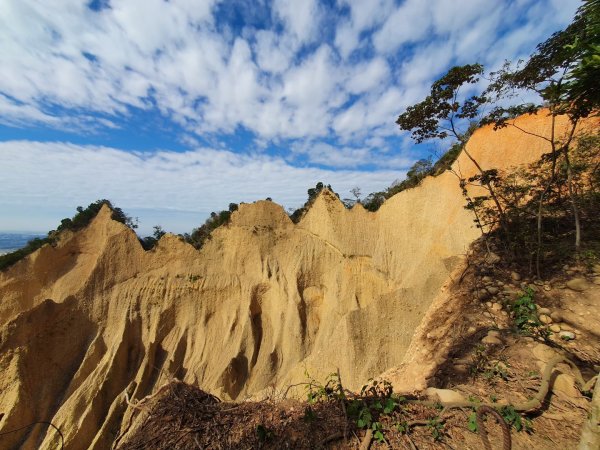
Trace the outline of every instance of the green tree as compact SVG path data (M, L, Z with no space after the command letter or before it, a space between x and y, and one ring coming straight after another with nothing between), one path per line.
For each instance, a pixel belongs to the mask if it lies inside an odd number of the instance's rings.
M548 142L550 148L549 157L551 161L548 183L539 194L537 218L538 247L536 261L538 276L540 275L540 260L544 202L558 179L557 174L559 157L564 160L567 176L565 180L571 202L575 232L575 250L578 255L581 247L581 224L578 200L573 184L573 175L570 152L576 129L580 119L587 116L599 107L598 80L600 65L600 57L598 53L600 41L600 2L596 0L587 0L580 8L573 21L567 28L554 34L548 39L537 46L536 50L525 63L519 61L514 68L508 61L501 70L492 74L492 81L484 94L497 100L515 98L524 91L532 91L539 94L542 104L521 103L507 107L495 107L482 122L494 123L496 128L512 125L525 133L536 136ZM547 106L550 112L552 123L550 136L544 136L522 128L508 120L525 113L535 113L543 106ZM570 122L570 128L565 138L561 139L557 136L555 123L557 115L568 115Z
M564 103L583 118L597 110L600 104L600 47L600 0L586 0L578 11L575 21L579 22L581 31L571 44L567 45L568 50L572 51L575 56L575 60L565 81Z
M413 139L418 143L432 139L444 139L451 137L457 140L461 145L463 151L476 167L480 174L470 179L470 183L478 183L487 190L498 211L501 226L505 221L505 215L501 204L494 190L495 172L483 169L466 148L466 143L470 135L469 130L474 129L472 125L481 114L482 107L488 103L488 99L484 94L471 96L461 100L460 92L463 87L474 87L479 81L484 69L481 64L471 64L451 68L446 74L432 84L429 95L422 101L409 107L398 118L396 122L402 130L411 131ZM461 185L465 184L466 180L461 179Z

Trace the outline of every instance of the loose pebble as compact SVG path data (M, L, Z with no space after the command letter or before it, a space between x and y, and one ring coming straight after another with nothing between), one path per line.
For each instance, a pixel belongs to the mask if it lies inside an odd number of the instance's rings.
M486 336L480 341L484 344L489 345L502 345L503 343L499 338L492 336Z
M569 289L580 292L585 291L589 286L588 281L583 278L573 278L566 283L566 285Z
M575 333L570 331L562 331L559 333L559 337L564 340L574 340L576 337Z
M548 324L552 323L552 319L547 315L543 314L539 316L539 320L544 324Z

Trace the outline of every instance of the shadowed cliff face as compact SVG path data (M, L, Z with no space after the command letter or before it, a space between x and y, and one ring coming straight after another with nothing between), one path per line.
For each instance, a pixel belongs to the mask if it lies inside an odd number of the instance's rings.
M463 200L455 174L448 172L388 200L377 213L369 213L359 206L347 211L332 193L324 191L298 225L293 224L279 205L266 201L241 205L229 224L216 230L200 253L171 234L162 238L155 250L144 252L132 231L112 219L106 206L85 230L63 236L56 248L44 247L0 275L0 412L5 412L0 431L12 429L36 420L50 420L63 431L69 449L108 448L119 433L126 408L125 391L135 400L143 397L174 376L223 398L242 399L270 387L281 387L304 380L305 369L319 379L338 368L347 387L356 389L367 379L417 356L406 351L418 344L412 336L477 233ZM545 150L543 141L510 127L494 133L489 127L476 132L468 146L483 167L506 167L536 159ZM1 446L9 448L55 448L59 438L52 429L37 427L4 437ZM541 115L518 119L523 127L529 127L539 134L549 134L549 121ZM465 176L475 173L472 164L462 154L453 167Z

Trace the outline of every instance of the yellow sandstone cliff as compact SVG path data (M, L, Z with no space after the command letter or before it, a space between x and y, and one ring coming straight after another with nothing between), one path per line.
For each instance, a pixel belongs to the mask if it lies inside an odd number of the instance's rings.
M436 321L444 315L444 287L460 263L470 244L480 234L464 204L456 175L448 171L390 199L374 214L358 206L348 211L333 194L324 191L297 226L279 205L266 201L241 205L229 224L218 229L200 252L171 234L162 238L155 249L145 253L132 230L110 219L111 211L105 206L85 230L63 236L55 248L46 246L0 274L0 411L6 415L0 422L0 433L37 420L51 421L63 431L68 449L108 449L121 428L126 407L125 392L133 399L140 399L174 376L221 397L240 400L271 387L282 387L305 379L304 371L321 378L338 368L346 386L352 389L387 370L393 371L397 385L407 389L423 387L438 358L431 344L425 345L425 334L435 336ZM532 161L548 150L546 141L510 126L495 132L489 126L476 131L467 147L484 168L507 168ZM59 438L52 428L40 426L2 437L6 448L55 448ZM520 127L548 137L550 120L542 114L518 119ZM476 173L472 163L463 153L452 168L466 176Z

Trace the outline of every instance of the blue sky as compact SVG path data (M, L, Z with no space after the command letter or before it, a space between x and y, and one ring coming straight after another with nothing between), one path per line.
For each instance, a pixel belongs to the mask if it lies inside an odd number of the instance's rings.
M394 122L405 107L424 98L431 83L453 65L480 62L491 72L508 59L526 58L538 43L570 22L579 2L572 0L402 0L255 1L181 0L55 0L3 0L0 4L0 209L0 231L48 231L77 207L107 197L131 215L139 217L141 234L149 233L154 224L181 233L201 224L211 211L225 209L230 202L248 202L269 197L291 209L304 203L307 189L320 180L331 185L344 198L355 185L365 193L382 189L401 177L416 159L444 149L444 145L414 146L406 133L400 132Z

